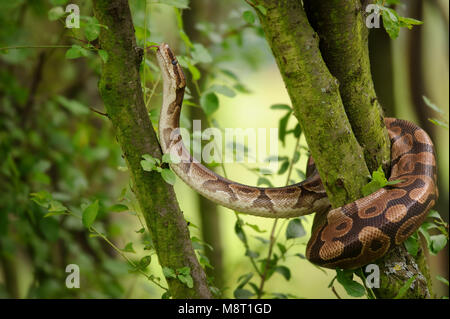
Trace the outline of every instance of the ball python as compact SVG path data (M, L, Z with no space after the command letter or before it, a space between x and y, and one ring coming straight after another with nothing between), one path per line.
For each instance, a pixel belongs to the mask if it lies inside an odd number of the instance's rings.
M249 186L234 182L218 175L194 159L183 143L179 128L179 120L186 82L182 69L175 56L166 43L157 46L156 54L163 78L163 99L159 121L159 138L163 154L170 154L177 160L169 165L179 178L200 194L216 203L236 211L258 216L277 218L287 218L316 213L313 224L311 237L307 245L306 256L309 261L322 267L333 268L354 269L372 262L381 257L391 248L405 241L422 223L437 199L435 154L433 144L426 132L414 124L403 120L392 118L384 118L391 142L391 172L389 180L401 180L396 184L387 186L365 197L338 208L332 209L321 180L312 160L308 162L307 177L304 181L290 186L265 188Z

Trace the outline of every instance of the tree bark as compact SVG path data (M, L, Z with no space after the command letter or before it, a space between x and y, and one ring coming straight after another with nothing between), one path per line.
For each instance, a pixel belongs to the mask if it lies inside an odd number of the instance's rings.
M333 207L338 207L362 197L361 189L368 181L369 170L364 160L363 152L354 135L344 109L339 90L338 81L332 76L322 58L319 48L319 39L309 23L300 1L290 1L260 0L256 3L264 6L267 11L266 16L257 10L260 20L284 81L292 103L293 110L304 132L309 148L314 159L328 196Z
M310 18L320 34L316 34L310 24L300 1L290 1L260 0L255 2L268 10L265 14L257 9L262 26L281 72L296 116L305 134L306 139L333 208L338 207L362 197L362 188L367 182L367 173L382 164L385 169L389 167L390 145L384 124L381 109L376 97L370 72L367 38L360 2L356 0L348 1L304 1ZM404 282L403 278L395 278L384 272L380 272L382 282L389 280L397 280L397 285L387 286L387 293L378 297L394 297ZM429 297L426 280L418 268L413 266L417 273L417 280L425 279L425 284L418 285L425 288L418 294L408 291L405 298ZM396 247L393 254L400 254L404 260L414 262L404 248ZM382 270L391 261L389 255L377 262ZM319 36L321 43L319 50Z
M390 140L383 120L382 111L376 95L370 70L370 64L368 48L368 38L369 30L366 26L361 4L359 0L342 1L338 0L318 1L305 0L304 4L310 23L319 36L321 53L330 71L339 81L339 88L346 113L349 119L356 138L364 150L365 160L370 171L377 170L381 164L386 173L390 165Z
M107 62L103 64L102 73L99 85L99 90L109 117L113 125L117 139L120 144L134 184L134 190L151 235L153 243L161 265L175 270L184 267L189 267L195 288L191 289L176 279L166 278L168 283L171 296L175 298L210 298L211 294L208 287L205 274L198 262L190 240L187 224L179 207L172 186L164 182L159 173L155 172L147 172L142 169L140 163L143 154L149 154L156 158L161 158L161 150L155 133L151 125L144 103L142 89L139 74L139 67L142 57L142 49L137 48L134 34L134 30L130 11L127 0L94 0L94 13L100 24L105 25L107 29L102 27L99 39L102 49L108 53L109 57Z

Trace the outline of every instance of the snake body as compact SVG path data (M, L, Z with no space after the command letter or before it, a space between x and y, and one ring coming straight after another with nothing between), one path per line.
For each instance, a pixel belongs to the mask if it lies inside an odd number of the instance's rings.
M234 182L218 175L195 160L184 146L179 129L179 120L186 82L182 69L168 45L163 43L158 48L156 53L163 77L163 103L161 109L159 123L159 132L160 142L163 153L172 155L178 160L170 165L172 169L186 184L205 197L219 204L236 211L258 216L277 218L286 218L316 213L312 229L312 233L306 249L306 256L312 263L329 268L356 268L369 263L381 257L391 248L401 243L420 227L437 198L435 154L433 144L426 132L414 124L406 121L392 118L384 118L391 142L391 172L389 181L402 180L399 183L385 187L365 197L338 208L332 209L321 180L312 160L309 161L306 180L296 184L284 187L265 188L249 186Z

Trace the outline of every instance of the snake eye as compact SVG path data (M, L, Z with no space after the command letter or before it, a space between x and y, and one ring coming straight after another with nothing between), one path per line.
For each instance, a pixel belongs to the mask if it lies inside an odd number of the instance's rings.
M173 59L171 63L174 65L178 64L177 63L177 61L175 58L174 61Z

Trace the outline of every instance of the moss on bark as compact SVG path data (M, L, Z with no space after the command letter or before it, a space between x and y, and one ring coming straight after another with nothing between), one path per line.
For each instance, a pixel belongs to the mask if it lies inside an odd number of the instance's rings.
M386 171L390 164L390 144L383 120L382 111L375 94L370 69L368 50L368 32L365 26L360 2L356 0L346 1L333 0L327 1L303 0L305 6L319 36L313 30L300 1L259 0L254 2L265 7L265 13L257 9L267 39L276 59L293 105L294 112L302 127L330 201L334 207L341 206L362 197L361 189L366 182L368 167L373 170L382 165ZM415 261L402 245L394 249L377 263L381 269L387 269L397 257L402 259L406 268L418 277L418 289L409 289L403 298L429 298L429 273L422 253ZM404 283L405 278L380 270L382 289L375 289L376 296L382 298L396 295Z
M304 3L308 18L312 26L319 35L321 53L330 71L339 81L339 87L343 103L354 133L358 141L363 148L366 163L371 172L377 169L381 164L387 173L390 163L390 140L383 120L382 111L375 92L371 74L368 47L368 38L369 30L365 24L365 19L360 0L343 1L339 0L321 1L305 0Z
M171 295L175 298L210 298L211 294L208 287L205 274L198 262L191 243L187 224L179 207L172 186L164 182L159 173L144 171L141 167L140 163L142 154L149 154L154 157L161 158L161 150L155 133L151 125L144 103L139 74L139 67L143 51L136 46L133 25L130 11L127 0L95 0L94 5L94 13L99 22L108 28L102 28L99 39L102 49L108 51L109 59L103 65L101 78L99 84L99 90L109 117L114 127L117 139L120 144L134 184L134 190L151 235L153 243L161 265L173 269L189 267L195 288L191 289L176 279L167 278Z
M319 48L319 38L310 25L300 1L287 1L261 0L257 3L263 5L267 11L265 15L258 11L261 23L280 70L292 103L293 110L302 128L331 203L334 207L338 207L361 197L361 188L367 183L369 172L364 159L363 152L354 135L344 109L340 94L338 81L330 73L321 55Z

